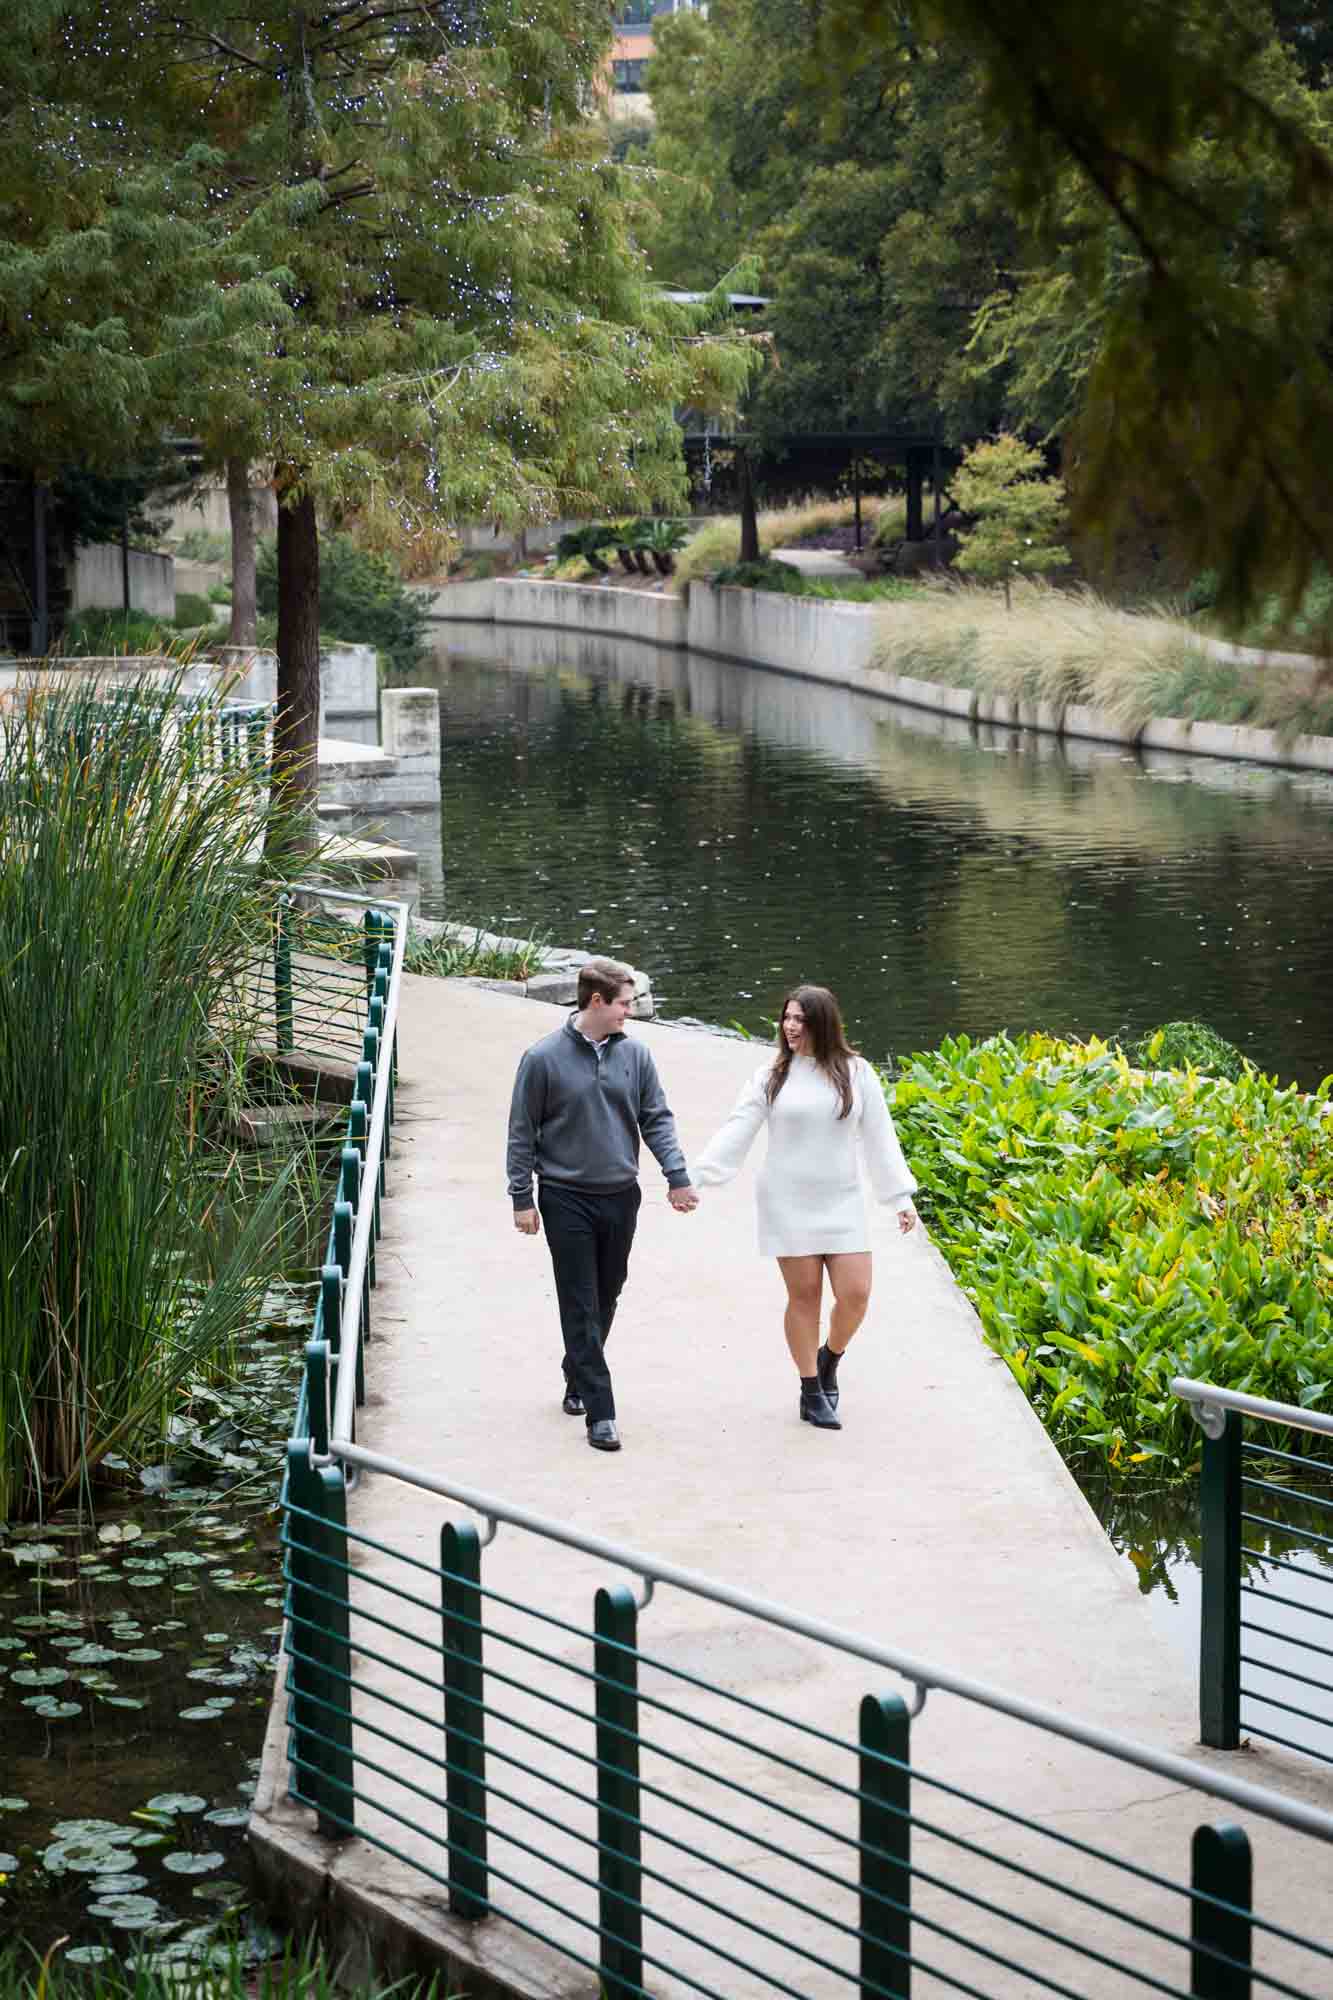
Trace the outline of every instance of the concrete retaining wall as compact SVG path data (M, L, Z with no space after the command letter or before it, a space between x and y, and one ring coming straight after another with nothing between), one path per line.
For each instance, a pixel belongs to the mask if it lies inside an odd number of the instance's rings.
M497 579L493 582L456 584L430 594L429 615L434 622L493 620L510 624L528 624L586 634L638 640L677 649L687 644L687 613L683 600L665 593L522 579Z
M874 607L695 583L685 604L679 598L607 587L507 579L485 584L461 585L433 594L432 620L542 627L588 639L636 639L706 657L761 667L880 697L977 725L1038 731L1067 738L1333 773L1333 737L1301 736L1283 741L1273 729L1166 718L1138 725L1086 704L1025 703L892 673L890 663L875 663L880 629Z
M124 598L122 552L118 544L95 544L78 547L70 571L70 609L122 609ZM171 555L132 549L129 553L129 589L131 609L154 617L171 618L175 612L174 562Z

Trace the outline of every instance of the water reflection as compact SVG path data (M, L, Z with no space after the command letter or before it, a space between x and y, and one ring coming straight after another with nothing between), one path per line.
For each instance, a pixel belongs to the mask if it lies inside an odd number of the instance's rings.
M760 1026L786 982L820 976L837 985L857 1036L874 1056L935 1044L946 1034L1039 1026L1076 1033L1137 1033L1169 1017L1202 1015L1265 1067L1313 1084L1333 1065L1333 948L1323 916L1333 869L1333 783L1318 777L987 730L774 674L651 648L535 630L446 627L435 656L445 735L440 874L423 855L422 910L505 927L541 926L556 940L618 950L650 970L666 1012Z

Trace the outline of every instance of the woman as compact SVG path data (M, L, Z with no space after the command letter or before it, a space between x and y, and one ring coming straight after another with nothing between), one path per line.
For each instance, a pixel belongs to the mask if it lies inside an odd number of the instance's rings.
M878 1078L869 1064L848 1045L835 996L821 986L800 985L784 999L774 1056L760 1067L742 1090L732 1114L695 1163L691 1178L701 1187L722 1185L736 1175L760 1126L768 1125L768 1153L757 1186L759 1254L776 1257L787 1289L785 1336L800 1378L800 1418L821 1428L838 1429L838 1364L866 1314L871 1290L872 1260L857 1155L859 1138L877 1199L896 1210L900 1232L908 1234L918 1221L910 1199L917 1186L904 1159ZM834 1300L827 1343L819 1346L823 1277L827 1271Z

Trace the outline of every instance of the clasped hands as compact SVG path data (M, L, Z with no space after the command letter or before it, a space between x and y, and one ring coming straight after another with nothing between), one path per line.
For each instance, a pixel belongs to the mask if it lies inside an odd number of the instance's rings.
M691 1185L667 1190L670 1207L681 1213L690 1213L701 1204L699 1195ZM524 1210L515 1210L514 1215L515 1226L522 1234L537 1235L540 1229L539 1213L535 1207Z

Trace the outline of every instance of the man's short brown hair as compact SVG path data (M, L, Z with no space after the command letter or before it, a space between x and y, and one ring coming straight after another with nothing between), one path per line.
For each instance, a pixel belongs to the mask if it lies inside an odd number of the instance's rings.
M608 958L599 957L588 960L579 970L577 984L577 1004L580 1009L585 1009L596 995L608 1003L618 998L626 985L634 986L635 980L634 971L628 965Z

